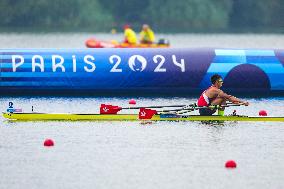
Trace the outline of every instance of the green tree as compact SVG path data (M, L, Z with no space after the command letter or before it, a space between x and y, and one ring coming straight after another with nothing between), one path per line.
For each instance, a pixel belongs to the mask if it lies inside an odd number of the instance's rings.
M244 1L240 0L235 0L233 4L233 10L231 16L231 20L230 22L232 27L241 28L248 28L263 29L273 27L283 27L284 25L283 19L284 13L284 7L283 0L269 0L271 1L261 0L256 1L254 0L248 0Z
M114 17L112 15L109 10L104 9L99 1L100 0L79 0L80 4L79 5L80 8L79 13L79 21L80 21L79 25L82 26L88 26L97 27L110 28L112 24L113 26L114 21Z
M16 27L31 28L35 27L44 28L49 28L59 30L64 28L84 30L92 28L97 31L104 31L113 27L121 27L123 24L128 23L140 29L142 23L147 23L154 27L155 31L172 32L209 31L213 30L216 31L220 30L225 31L231 28L246 31L254 30L252 31L264 31L268 29L275 30L280 28L284 28L284 5L283 0L245 0L179 0L177 1L167 0L79 0L0 0L0 14L1 18L0 23L0 27Z
M141 22L141 16L149 5L149 0L142 0L144 1L138 0L100 0L100 2L103 6L104 8L108 9L112 13L115 18L117 22L122 23L137 23ZM158 0L156 0L159 2L162 2Z
M113 21L112 17L110 13L104 11L99 4L98 0L55 0L51 1L43 0L1 0L0 5L0 14L3 19L0 20L0 24L3 26L20 27L55 27L53 28L62 27L69 27L88 26L93 25L99 27L103 25L105 26L107 22L111 22Z
M229 18L229 14L231 10L231 0L186 0L180 1L164 0L161 7L161 1L149 0L149 6L145 13L143 17L146 22L150 23L159 27L166 28L170 30L174 30L181 29L184 31L208 29L223 29L227 27Z

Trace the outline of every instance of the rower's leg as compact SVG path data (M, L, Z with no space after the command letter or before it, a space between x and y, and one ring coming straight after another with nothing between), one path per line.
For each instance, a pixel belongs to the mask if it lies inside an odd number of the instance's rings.
M212 101L211 104L214 105L226 105L226 99L218 97ZM218 108L218 115L223 116L224 116L224 113L225 107L221 107L223 108Z
M211 104L214 105L226 105L226 99L224 98L218 97L212 101Z

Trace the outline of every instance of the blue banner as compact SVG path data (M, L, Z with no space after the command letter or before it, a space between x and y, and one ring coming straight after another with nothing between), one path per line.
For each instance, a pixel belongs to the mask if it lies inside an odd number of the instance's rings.
M224 79L224 83L223 90L244 93L275 92L280 93L284 93L284 50L236 49L210 49L206 48L192 49L173 49L169 48L157 49L122 49L114 48L112 49L4 49L0 50L0 88L2 92L11 90L16 91L37 90L53 92L58 91L101 91L99 92L133 91L157 93L161 92L166 94L175 91L182 95L189 95L192 93L199 92L210 86L210 77L214 74L220 74Z

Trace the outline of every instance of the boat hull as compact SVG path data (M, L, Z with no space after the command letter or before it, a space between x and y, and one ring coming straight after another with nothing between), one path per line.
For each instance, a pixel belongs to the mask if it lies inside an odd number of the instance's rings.
M91 48L167 48L171 46L168 44L160 44L156 43L150 44L133 44L123 43L119 43L116 41L102 41L95 39L87 39L85 43L86 47Z
M144 119L139 119L139 116L135 114L76 114L54 113L50 113L52 114L46 113L3 113L3 117L9 120L28 121L50 121L55 120L70 121L140 121ZM188 115L177 115L168 114L164 115L155 115L150 119L145 120L158 121L255 121L273 121L284 122L284 117L258 117L236 116L210 116Z

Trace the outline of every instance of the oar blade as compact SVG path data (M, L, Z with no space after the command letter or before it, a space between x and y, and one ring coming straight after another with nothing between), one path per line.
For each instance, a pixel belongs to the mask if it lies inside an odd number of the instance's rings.
M151 119L156 113L157 115L157 111L155 110L143 108L140 108L139 115L139 119Z
M100 114L117 114L117 111L118 113L121 109L122 111L122 108L118 106L109 105L105 104L101 104L100 109Z

